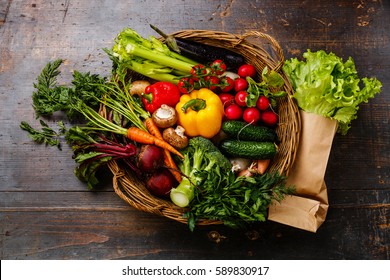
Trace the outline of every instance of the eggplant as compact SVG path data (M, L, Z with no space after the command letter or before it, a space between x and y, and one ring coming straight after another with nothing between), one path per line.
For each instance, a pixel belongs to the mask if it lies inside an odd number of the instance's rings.
M191 59L203 64L207 64L212 62L217 59L224 61L227 66L227 70L236 70L243 64L245 64L245 60L243 56L227 49L221 47L217 47L193 41L188 39L178 38L171 35L167 35L156 27L152 25L149 26L153 29L166 40L166 44L171 50Z

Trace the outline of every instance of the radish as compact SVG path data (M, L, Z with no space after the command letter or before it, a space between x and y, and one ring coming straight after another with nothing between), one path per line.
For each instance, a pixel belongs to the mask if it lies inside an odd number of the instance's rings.
M172 188L177 187L178 183L170 171L165 168L160 168L149 177L146 183L146 187L151 193L152 194L159 197L168 197Z
M154 145L142 145L142 146L138 155L137 165L140 170L147 173L152 173L164 165L164 158L163 154L162 149Z

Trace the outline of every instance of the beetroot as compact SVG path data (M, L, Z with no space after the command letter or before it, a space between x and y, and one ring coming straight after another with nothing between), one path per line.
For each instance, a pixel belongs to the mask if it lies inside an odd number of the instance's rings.
M154 145L143 145L141 148L138 156L137 165L140 170L147 173L152 173L158 169L163 166L164 160L163 152L162 149Z
M161 168L152 174L148 179L146 183L146 186L149 191L154 195L160 197L168 197L172 188L176 187L178 183L170 171L165 168Z

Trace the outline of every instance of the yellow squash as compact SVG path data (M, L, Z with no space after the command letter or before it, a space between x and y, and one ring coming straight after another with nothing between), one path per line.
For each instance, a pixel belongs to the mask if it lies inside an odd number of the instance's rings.
M224 113L223 105L218 95L206 88L192 91L191 93L182 95L175 108L178 114L178 122L185 130L185 134L191 137L198 136L202 136L206 138L211 138L217 134L220 130Z

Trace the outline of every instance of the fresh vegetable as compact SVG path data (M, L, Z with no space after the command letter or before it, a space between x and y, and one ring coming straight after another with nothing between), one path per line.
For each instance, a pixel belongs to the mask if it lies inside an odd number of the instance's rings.
M278 120L279 119L277 114L271 110L265 110L267 111L263 111L260 116L260 121L265 125L269 127L273 127L277 124Z
M259 97L256 103L256 106L259 110L264 111L270 108L270 103L269 99L265 96L263 96L263 95Z
M173 107L177 104L180 99L180 92L178 88L175 84L168 82L156 82L145 88L145 92L142 95L142 101L146 110L151 113L153 113L164 104Z
M232 94L226 93L221 93L218 95L225 108L230 105L234 103L235 102L234 99L235 98Z
M271 161L270 159L260 159L255 161L255 167L258 173L261 174L265 174L265 173L269 166Z
M260 111L255 107L247 107L249 108L245 108L243 112L243 120L248 123L252 124L256 124L260 119Z
M257 74L257 70L256 69L253 65L249 64L244 64L239 67L237 72L240 77L243 78L249 77L254 78L255 78L256 74Z
M218 60L215 60L210 64L211 72L216 75L219 76L225 73L227 69L227 67L224 61L220 59L216 59Z
M140 151L138 155L137 165L140 170L147 173L152 173L163 166L164 161L162 149L154 145L146 144L148 145L142 145Z
M201 136L199 136L189 139L189 145L182 151L184 158L178 165L179 169L184 174L181 183L174 189L172 189L170 196L173 203L180 207L187 207L194 197L194 190L196 186L200 186L204 182L205 178L201 176L200 172L203 171L217 170L223 173L228 172L232 167L230 162L218 149L211 141Z
M277 151L276 145L272 142L267 142L245 141L229 139L222 141L219 146L222 153L228 156L233 157L239 157L253 159L272 159L275 155Z
M158 109L153 112L152 117L153 120L156 125L160 128L167 128L172 126L176 124L178 118L177 115L175 108L167 105L166 104L162 104Z
M217 170L213 170L207 171L203 170L198 174L207 179L195 188L195 196L186 215L190 230L194 230L196 223L199 219L205 219L222 221L227 226L234 228L242 228L252 223L266 220L268 209L270 205L273 201L280 201L286 196L295 192L294 188L286 185L285 181L286 177L276 172L268 172L263 175L255 174L251 176L236 176L231 171L224 173Z
M192 78L188 77L181 77L177 85L179 90L181 94L187 94L194 90L194 81Z
M136 95L140 96L145 93L145 89L149 86L150 86L150 82L145 80L138 80L131 82L129 93L132 95Z
M193 80L197 82L201 78L207 75L207 70L205 65L201 64L197 64L192 67L190 71L190 74Z
M155 26L150 25L158 34L165 38L169 46L174 50L176 49L175 46L177 46L181 54L194 60L204 64L217 60L221 60L225 62L228 69L237 69L241 65L245 63L244 57L232 51L222 48L204 44L186 39L170 36L165 34ZM172 47L171 42L174 42Z
M250 166L253 160L245 158L239 158L235 157L233 158L229 158L229 162L230 161L232 165L232 169L231 170L235 173L239 173L244 170L247 170Z
M282 69L286 73L295 91L294 97L297 101L299 107L305 111L321 115L338 121L338 132L341 134L346 134L350 127L351 121L357 118L357 112L361 103L366 102L380 92L382 85L380 81L375 78L360 78L357 73L353 59L350 56L345 62L339 57L332 52L328 53L322 50L314 52L308 50L303 55L304 60L300 61L296 57L286 61Z
M243 109L239 106L236 104L232 104L228 106L227 106L224 111L225 118L228 120L237 120L241 119L243 113Z
M268 127L248 124L242 121L226 121L222 123L222 130L230 137L234 139L241 140L245 140L263 142L277 142L277 136L276 131Z
M28 132L28 134L32 140L36 142L37 143L44 143L47 145L53 146L57 146L57 148L61 150L61 147L60 138L66 131L64 123L61 121L58 122L59 130L58 132L49 127L48 125L45 121L41 120L40 121L41 127L42 127L41 131L38 130L31 127L27 122L23 121L21 122L20 127L22 129Z
M177 182L173 176L167 169L163 168L161 168L152 174L146 181L146 187L153 195L164 198L169 197L170 192L172 188L176 187L178 183Z
M234 80L230 77L229 76L225 76L221 78L220 81L222 85L221 87L220 85L220 90L225 93L231 92L234 88L235 84Z
M176 148L180 150L180 149L184 149L188 144L188 138L185 134L185 130L182 126L178 126L175 128L171 127L167 128L164 130L162 135L164 140L171 145Z
M127 70L131 70L158 81L166 81L177 84L180 76L188 75L194 65L199 63L169 50L167 46L152 36L148 40L143 38L131 28L125 28L119 33L111 50L106 50L114 63L115 68L120 72L126 72Z
M238 78L234 80L234 88L235 92L246 91L248 88L248 83L246 79L242 78Z
M246 105L246 98L248 94L245 90L240 90L242 91L238 91L235 95L234 100L236 104L242 107L245 107Z
M208 138L210 138L217 134L220 130L223 116L223 105L218 96L210 90L203 87L202 89L193 91L189 94L181 96L179 103L177 103L176 108L178 115L178 124L184 127L187 136L193 137L196 136L202 136Z
M101 133L96 131L91 131L78 126L74 126L67 131L66 136L66 142L71 145L74 155L75 162L78 164L75 169L74 172L77 178L86 183L89 189L94 189L99 182L96 172L103 166L112 160L122 160L130 169L132 171L139 175L141 174L136 164L136 160L138 152L136 146L131 143L119 143L115 138L111 140Z

